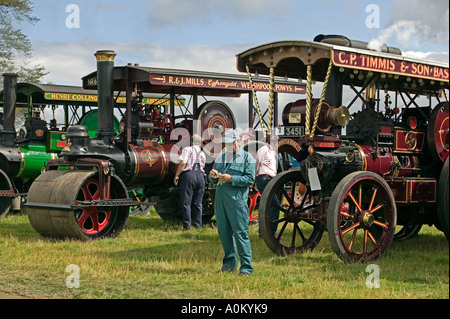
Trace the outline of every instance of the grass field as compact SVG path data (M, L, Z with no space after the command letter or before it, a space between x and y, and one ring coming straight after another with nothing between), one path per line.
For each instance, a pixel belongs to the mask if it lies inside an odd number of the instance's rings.
M180 299L347 299L449 299L449 245L444 235L433 227L423 227L418 237L404 242L394 242L385 258L375 262L380 272L380 288L367 289L366 278L371 274L366 271L367 264L344 264L332 251L326 234L313 252L285 257L274 255L259 237L257 226L250 226L254 272L252 276L241 277L234 273L220 273L222 251L215 224L208 224L203 229L183 232L181 225L165 223L154 213L150 216L131 216L126 228L118 238L88 242L55 240L43 238L34 231L25 215L9 215L0 221L0 291L38 298L125 299L153 299L157 298ZM66 279L74 273L65 271L68 265L75 265L79 268L80 288L67 288Z

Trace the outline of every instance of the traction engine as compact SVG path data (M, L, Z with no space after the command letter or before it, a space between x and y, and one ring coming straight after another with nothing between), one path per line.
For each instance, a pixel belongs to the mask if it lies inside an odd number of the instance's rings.
M296 223L306 219L313 227L307 232L297 231L305 238L299 246L291 245L292 236L287 238L263 231L263 237L271 250L283 254L312 249L317 245L324 231L328 231L333 248L346 262L377 259L385 252L392 240L404 240L418 233L422 224L436 225L448 237L448 223L445 219L445 210L448 215L448 124L449 102L437 104L428 121L418 111L404 113L403 121L395 121L387 114L375 111L370 105L350 118L346 108L333 108L324 100L317 127L321 135L315 136L312 142L307 136L296 140L282 138L279 142L279 152L291 154L300 164L300 168L279 174L268 187L269 191L262 196L261 206L268 210L273 204L268 199L276 197L285 199L279 208L284 214L284 220ZM285 128L290 128L289 118L297 117L306 118L305 99L286 106L283 116ZM347 134L342 136L332 135L330 128L337 125L346 126ZM362 245L357 248L357 229L363 229ZM266 219L262 223L262 229L273 222ZM403 225L402 229L395 234L395 225ZM280 195L284 190L290 190L285 196ZM437 213L442 210L443 218ZM304 129L303 122L299 126ZM314 101L313 106L319 102Z
M15 124L16 90L18 74L3 74L4 82L3 126L0 131L0 218L6 215L10 210L19 212L20 208L21 200L26 196L26 192L30 186L31 182L40 174L47 161L57 158L57 153L63 148L56 144L60 142L64 143L64 133L56 131L50 132L45 121L41 119L38 112L33 112L33 116L25 121L25 125L17 136Z
M439 100L439 91L444 98L448 83L448 65L399 57L400 49L389 50L384 53L367 50L367 43L350 40L341 36L320 36L313 41L280 41L250 49L238 55L238 71L307 79L307 99L287 104L282 114L284 130L279 136L278 151L284 162L291 157L299 163L299 167L282 172L270 181L262 194L259 215L261 237L273 252L283 255L315 249L326 230L334 252L345 262L357 262L375 260L385 255L393 239L404 240L417 234L423 224L434 225L449 237L449 204L448 200L449 162L449 102ZM341 107L344 84L348 85L357 95L351 105L359 98L363 104L361 110L351 114L347 107ZM407 66L413 69L419 66L425 70L436 70L436 77L443 76L442 80L409 77L412 73L402 74ZM313 79L325 82L320 99L313 99L311 90ZM415 99L427 93L430 106L420 108ZM399 94L404 99L405 109L396 107ZM397 72L385 72L388 61L392 68L399 67ZM389 94L392 90L397 95L394 108ZM380 96L385 91L384 112L379 111L383 102ZM273 218L273 210L279 211L279 218ZM406 104L405 96L412 101ZM437 105L431 102L435 96Z
M99 51L95 54L97 58L98 98L98 131L95 138L90 138L86 127L78 125L69 127L67 131L67 146L61 153L59 159L48 162L44 173L35 180L28 193L27 210L30 222L37 232L46 237L87 239L114 238L124 229L128 218L130 206L140 205L139 201L128 198L127 187L143 187L145 196L149 198L158 198L155 207L159 215L164 219L169 219L180 213L178 193L173 186L173 178L176 168L176 160L180 153L179 134L173 138L172 133L178 128L183 128L181 135L192 133L193 125L189 120L175 125L173 114L166 114L157 106L143 106L140 102L140 94L136 94L129 109L120 123L118 136L113 129L113 103L114 61L115 53L111 51ZM216 125L213 119L220 119L221 127L216 128L222 130L235 127L235 121L231 111L223 102L209 101L199 107L197 118L202 125L201 129L212 128ZM214 215L211 197L207 193L204 199L203 219L209 219ZM127 126L129 116L131 125Z

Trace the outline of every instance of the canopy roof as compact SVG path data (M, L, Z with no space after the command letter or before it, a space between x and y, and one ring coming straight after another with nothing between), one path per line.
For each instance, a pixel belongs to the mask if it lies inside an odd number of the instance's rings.
M98 100L96 90L88 90L81 87L74 86L45 84L17 83L17 106L22 107L27 107L29 100L32 104L49 105L64 105L97 106ZM143 104L148 104L169 105L170 103L169 99L160 94L144 94ZM125 94L116 92L116 104L121 107L125 107L126 101ZM2 105L3 97L3 91L0 91L0 105ZM184 103L184 98L178 99L178 103Z
M324 81L330 61L344 74L344 84L351 84L357 86L361 86L365 83L366 79L374 74L380 74L380 82L383 88L394 90L400 85L410 91L415 91L424 86L431 90L439 90L443 88L448 88L449 78L449 64L411 58L396 54L381 52L358 48L354 48L320 42L300 41L280 41L257 46L237 55L237 70L245 73L247 65L252 73L269 74L270 68L274 68L276 76L305 80L307 76L307 66L311 64L313 71L313 79L317 81Z
M192 95L195 88L197 94L207 96L239 97L243 93L247 93L251 92L251 87L247 76L240 75L195 71L172 69L168 69L134 66L114 67L114 90L123 92L126 91L127 76L134 89L144 92L151 93L162 93L167 94L172 93L182 95ZM284 93L305 94L305 85L292 81L275 80L275 92ZM97 71L83 77L83 87L86 89L97 89ZM254 80L254 84L257 91L269 91L269 81L267 77L265 80L261 79Z

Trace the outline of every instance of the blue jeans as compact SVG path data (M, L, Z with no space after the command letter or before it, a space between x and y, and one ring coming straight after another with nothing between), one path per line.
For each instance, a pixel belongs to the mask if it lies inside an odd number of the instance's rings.
M273 178L267 175L258 175L256 179L256 184L258 191L262 194L267 185L270 181ZM276 207L272 206L271 205L270 212L270 221L274 221L279 219L279 211ZM273 204L280 206L279 200L278 200L276 196L274 196L273 199ZM272 228L273 233L275 234L277 230L278 225L276 223Z
M203 174L200 170L192 170L181 173L179 181L179 187L181 202L183 217L183 228L187 229L191 228L191 219L194 227L202 228L202 203L205 190L205 180Z

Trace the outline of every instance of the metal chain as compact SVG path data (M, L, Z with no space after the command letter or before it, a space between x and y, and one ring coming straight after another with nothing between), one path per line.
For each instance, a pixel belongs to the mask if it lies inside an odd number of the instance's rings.
M269 85L270 83L269 90L269 99L268 114L269 112L268 119L268 135L271 135L271 129L273 125L273 118L274 98L274 68L270 68L270 74Z
M255 102L255 106L257 113L259 117L260 123L264 133L265 129L265 128L262 115L261 115L259 103L254 86L250 71L248 65L246 65L246 69L249 81L251 88L252 94Z
M318 107L317 108L314 121L313 127L311 131L310 138L314 138L316 127L317 129L318 121L320 116L321 110L325 96L332 68L333 64L331 58L330 61L325 80L321 96Z
M310 118L312 99L312 66L308 64L307 69L307 95L306 108L305 129L305 135L310 135Z

